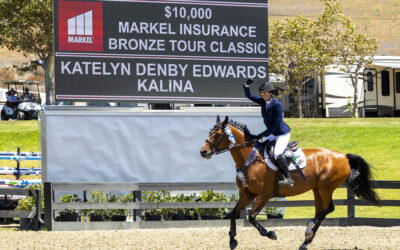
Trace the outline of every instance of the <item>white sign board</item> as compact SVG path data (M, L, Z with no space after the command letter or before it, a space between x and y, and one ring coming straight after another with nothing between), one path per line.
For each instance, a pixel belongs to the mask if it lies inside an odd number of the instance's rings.
M116 108L79 110L75 109L66 109L62 110L47 108L42 115L42 134L43 182L54 182L231 182L235 180L235 165L229 153L214 156L209 160L203 159L200 155L200 149L207 139L209 130L215 125L217 113L193 113L174 111L164 112L138 111ZM220 113L222 119L228 114L230 119L247 124L252 133L261 133L265 127L259 112L254 113Z

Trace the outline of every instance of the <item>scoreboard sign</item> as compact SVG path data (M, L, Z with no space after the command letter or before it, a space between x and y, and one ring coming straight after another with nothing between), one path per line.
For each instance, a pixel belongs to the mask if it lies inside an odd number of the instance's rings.
M132 0L74 1L54 0L54 21L56 100L89 101L99 100L108 101L219 103L247 102L242 89L242 83L248 78L254 78L261 82L268 79L268 0L248 1L230 0L226 1L214 0Z

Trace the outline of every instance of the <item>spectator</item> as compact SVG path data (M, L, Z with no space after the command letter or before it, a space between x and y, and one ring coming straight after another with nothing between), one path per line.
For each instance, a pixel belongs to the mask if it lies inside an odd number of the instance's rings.
M8 93L7 97L7 101L6 105L11 108L15 108L18 104L18 96L14 95L16 94L16 91L12 88L11 88Z
M27 87L25 87L24 92L20 99L26 101L35 101L36 98L35 98L33 94L29 92L29 88Z

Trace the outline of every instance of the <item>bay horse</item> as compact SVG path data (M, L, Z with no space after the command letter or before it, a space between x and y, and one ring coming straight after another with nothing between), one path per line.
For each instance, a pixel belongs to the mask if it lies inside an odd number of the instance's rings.
M228 151L230 152L238 170L242 171L251 154L254 156L245 174L246 187L237 176L236 182L240 192L239 200L229 216L231 220L229 233L231 250L237 247L238 243L235 239L236 233L236 221L242 209L246 208L249 203L256 199L248 218L249 222L257 229L261 236L265 236L276 241L277 237L274 231L268 231L256 221L256 217L268 201L277 194L281 197L294 196L312 190L314 195L315 205L315 217L308 222L305 234L305 239L299 249L307 249L307 245L311 243L321 223L325 219L326 215L334 211L334 205L332 201L332 195L335 190L344 183L354 192L356 196L379 206L380 199L375 191L370 165L361 157L353 154L346 154L327 149L303 149L306 159L306 167L301 170L306 179L302 178L298 170L292 170L290 174L295 182L294 187L275 187L276 172L268 167L263 156L258 152L252 154L256 140L248 140L250 133L245 125L228 120L228 115L222 123L218 115L217 122L211 130L205 143L201 148L200 153L203 158L210 159L212 155ZM227 126L230 130L227 134ZM232 134L234 139L232 142Z

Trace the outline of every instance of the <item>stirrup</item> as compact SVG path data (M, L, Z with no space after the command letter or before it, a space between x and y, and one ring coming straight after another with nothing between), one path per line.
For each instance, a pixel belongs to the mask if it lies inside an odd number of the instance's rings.
M294 182L292 178L289 177L289 178L284 177L284 180L278 181L278 184L282 186L288 186L292 187L294 186Z

